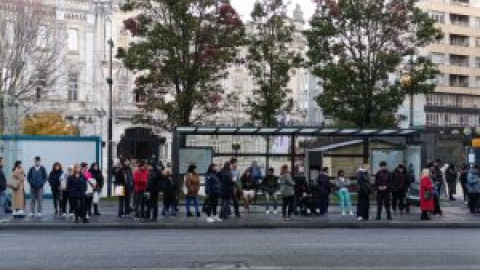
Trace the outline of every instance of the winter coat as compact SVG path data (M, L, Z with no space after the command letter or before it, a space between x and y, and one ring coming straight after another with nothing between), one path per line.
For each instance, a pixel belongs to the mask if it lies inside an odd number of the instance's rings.
M410 186L410 182L409 181L407 172L405 170L402 172L401 173L399 169L396 169L393 174L392 179L392 183L391 187L392 191L399 191L406 192Z
M456 171L457 170L453 169L448 168L445 173L445 178L448 183L453 183L457 181L457 176L458 176Z
M187 190L187 195L190 196L198 196L199 191L200 187L200 182L198 174L194 173L191 173L187 174L185 183Z
M7 183L5 175L2 169L0 169L0 192L4 192L5 191L7 187Z
M224 198L231 198L233 195L235 186L235 182L233 181L233 177L232 173L230 169L224 168L220 173L221 192L221 196Z
M378 191L382 191L381 192L385 191L389 191L391 188L391 176L390 172L386 169L382 169L378 171L375 178L375 183Z
M147 188L148 178L148 170L144 169L139 169L134 172L133 180L134 178L134 192L137 193L145 192Z
M78 198L85 197L85 193L87 189L87 180L83 174L78 175L80 176L73 175L69 177L67 181L67 189L69 193L69 196L76 198Z
M118 185L124 186L126 188L130 190L133 190L133 176L132 169L128 166L121 166L123 167L119 167L114 170L115 180L115 184Z
M278 191L279 187L278 181L278 177L274 175L266 175L261 185L262 185L263 190L267 193L272 194Z
M55 171L51 171L49 177L48 182L52 190L56 190L60 189L60 184L61 178L63 174L63 171L59 170Z
M221 184L220 179L217 173L213 172L210 172L206 174L205 179L205 190L207 195L215 195L219 196L221 192Z
M163 194L163 196L166 197L170 198L175 197L175 193L177 189L177 185L172 176L171 175L167 176L168 175L163 175L160 177L161 181L162 188Z
M432 212L434 209L434 188L433 183L430 178L431 177L425 176L424 175L421 179L420 188L420 206L422 211L427 211ZM426 194L428 193L429 194L428 199L426 195Z
M368 174L368 172L362 169L359 169L357 172L357 179L358 191L368 194L371 192L371 187L370 180Z
M96 179L96 185L97 183L96 189L97 191L101 191L103 189L104 183L104 178L102 172L99 170L95 170L91 169L90 172L93 178Z
M148 191L152 193L159 193L161 190L162 192L162 181L163 179L161 178L160 171L156 168L151 169L153 170L148 171L147 190Z
M25 208L25 174L23 170L22 170L18 172L17 171L13 172L12 178L18 182L19 183L18 188L18 189L12 191L12 209L19 210L24 210Z
M262 178L263 178L261 168L257 166L253 166L249 168L249 170L253 179L258 183L259 183Z
M284 174L286 175L281 175L279 179L280 188L280 192L282 197L288 197L293 196L295 195L295 191L294 188L295 184L292 178L289 174Z
M243 176L242 175L241 180L242 189L248 191L255 190L256 188L256 182L252 175L249 177Z
M27 180L31 187L32 188L37 190L43 188L43 187L47 181L47 174L46 169L42 166L41 165L38 169L34 166L35 167L31 167L27 175Z
M327 196L331 193L332 189L332 188L328 175L325 173L320 173L317 180L317 188L319 191L319 195L322 196Z

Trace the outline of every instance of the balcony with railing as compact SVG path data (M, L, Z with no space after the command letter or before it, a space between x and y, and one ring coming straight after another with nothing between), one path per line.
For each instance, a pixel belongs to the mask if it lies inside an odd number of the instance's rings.
M450 65L453 66L465 67L469 67L469 57L464 55L452 55L454 54L450 55Z
M468 15L450 14L450 21L452 25L460 26L469 27L470 23L469 17Z
M450 45L457 46L465 47L469 47L469 38L468 36L458 35L450 35Z

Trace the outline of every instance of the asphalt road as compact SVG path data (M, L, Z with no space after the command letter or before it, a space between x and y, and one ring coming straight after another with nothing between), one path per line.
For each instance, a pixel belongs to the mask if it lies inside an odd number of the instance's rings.
M344 269L348 270L367 269L405 270L409 269L448 270L480 269L480 233L476 230L293 230L278 230L201 230L91 231L0 231L0 269L274 269Z

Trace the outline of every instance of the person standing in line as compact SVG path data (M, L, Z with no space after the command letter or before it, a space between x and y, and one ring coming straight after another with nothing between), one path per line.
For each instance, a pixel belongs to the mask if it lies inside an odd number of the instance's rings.
M74 213L73 208L73 204L69 195L68 188L67 184L69 176L73 175L73 166L69 166L66 172L62 175L61 180L60 186L61 192L61 196L60 207L63 219L64 218L73 217ZM67 203L69 206L69 210L67 213Z
M134 180L135 204L135 219L137 220L141 218L147 218L145 210L146 198L145 193L147 188L148 180L148 169L146 164L142 159L138 163L138 167L134 174Z
M460 174L460 181L463 194L464 203L468 205L468 190L467 186L468 182L468 177L469 165L464 164L462 167Z
M346 215L347 213L352 216L354 215L352 208L351 197L349 189L350 185L350 181L349 180L344 174L344 170L339 170L338 173L336 181L336 186L338 190L338 194L340 199L341 213L341 215Z
M48 182L51 188L55 213L55 215L59 215L60 189L60 180L64 172L63 172L61 164L59 162L55 162L49 175Z
M234 196L234 190L235 182L233 179L232 169L233 167L230 162L226 162L223 167L220 173L221 189L221 197L222 203L220 215L220 218L224 220L228 218L228 214L230 210L230 201L232 200L232 196Z
M328 215L329 199L329 197L332 191L332 187L328 173L328 168L324 166L318 176L317 183L318 194L319 196L318 201L320 214L321 216Z
M442 212L440 204L440 199L443 183L443 175L442 171L440 167L441 166L441 162L438 158L434 163L429 164L430 173L431 173L430 177L433 182L435 186L434 199L434 209L433 214L437 216L441 216Z
M155 161L150 161L147 168L148 170L147 193L148 191L150 194L150 199L148 202L147 213L147 218L149 218L151 222L156 222L158 218L158 208L159 193L161 190L161 181L160 177L161 177L159 168Z
M219 176L218 165L214 164L210 164L205 177L205 191L207 196L205 200L207 201L206 210L207 218L207 222L222 221L217 215L217 208L219 199L221 192L221 185Z
M0 207L2 207L4 211L4 214L7 214L6 199L7 201L6 193L7 185L7 181L5 175L3 171L3 157L0 157Z
M101 170L100 171L99 165L97 162L93 162L90 167L90 172L92 176L96 181L96 185L93 191L94 192L93 199L93 203L94 213L92 213L96 216L100 216L99 207L100 197L103 189L104 183L104 177Z
M420 185L420 198L421 216L421 220L430 220L429 213L433 211L434 209L434 185L430 178L430 171L429 169L425 169L422 171L422 175Z
M41 159L38 155L35 159L35 166L31 167L27 175L27 180L30 185L31 207L31 212L30 216L33 217L37 214L37 217L42 217L42 205L44 192L43 188L47 180L47 172L45 168L41 164Z
M387 220L392 220L390 205L391 181L391 175L387 167L387 162L383 161L379 163L380 168L379 171L376 173L375 182L377 190L377 215L376 219L381 220L382 209L384 206L387 214Z
M271 200L273 200L273 213L277 215L277 194L276 194L279 188L278 180L278 176L274 175L274 169L270 167L261 185L265 196L265 200L266 214L270 214L270 208Z
M187 217L191 217L195 216L191 213L190 208L191 203L193 202L195 209L196 217L200 217L201 215L199 208L198 195L200 187L200 182L198 174L196 170L196 165L190 165L188 168L185 183L187 191L186 202L186 215Z
M480 203L480 168L478 165L474 165L469 171L467 178L467 185L469 193L468 196L468 206L471 214L475 214L479 213Z
M250 206L256 194L256 189L257 183L255 179L253 177L250 170L246 170L240 179L242 187L242 193L245 204L245 208L249 214L250 211Z
M408 179L408 175L405 166L400 163L393 173L392 178L392 208L394 213L397 214L397 208L402 216L405 208L408 214L409 210L406 202L406 194L410 186L410 183Z
M73 203L73 207L75 214L75 223L79 223L79 220L82 219L83 223L89 223L89 222L86 216L85 201L85 195L87 188L87 180L83 174L82 174L80 165L76 164L74 166L73 175L69 176L67 183L68 191L71 198L71 202Z
M134 182L133 181L133 174L128 160L121 160L120 166L116 167L114 171L115 179L115 184L123 190L123 194L118 194L118 212L117 216L120 218L128 218L131 212L130 201L130 181Z
M89 170L88 165L88 163L82 161L81 166L81 171L83 175L87 182L87 188L86 192L85 201L86 217L89 218L92 216L92 213L93 193L96 186L96 182Z
M162 214L166 219L170 216L175 217L177 212L176 207L178 192L177 184L173 177L170 169L166 169L162 171L161 180L162 189L163 193L163 205Z
M233 203L234 212L236 217L239 218L241 217L239 209L239 199L241 191L241 183L240 179L241 175L240 171L238 168L238 162L236 158L231 158L230 163L232 167L231 171L232 175L232 178L234 182L235 183L232 197ZM230 209L229 211L229 215L231 213Z
M371 192L371 187L369 173L369 168L370 168L369 164L363 164L357 172L358 197L357 208L357 221L367 221L370 217L369 213L370 209L370 200L369 196Z
M13 170L12 180L13 180L15 186L12 189L13 200L12 201L13 217L15 218L24 217L25 201L24 185L25 183L25 173L21 161L16 161Z
M283 219L286 221L290 220L294 205L294 197L295 193L294 188L295 183L293 181L289 171L288 165L284 164L281 168L281 175L279 178L280 192L283 200L282 205L282 209Z
M448 189L449 200L451 201L455 201L454 195L456 194L456 189L457 183L458 173L456 169L454 164L450 164L446 170L445 173L445 178L447 183Z

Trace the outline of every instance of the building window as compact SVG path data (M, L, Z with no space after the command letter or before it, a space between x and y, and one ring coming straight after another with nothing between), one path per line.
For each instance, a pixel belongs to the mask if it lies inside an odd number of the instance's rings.
M445 21L445 13L441 12L437 12L433 11L430 13L430 17L438 23L444 23Z
M468 67L469 65L469 56L465 55L456 55L452 54L451 56L450 54L450 64L453 66L457 66Z
M450 36L450 45L457 46L465 47L469 47L469 38L468 36L452 34Z
M13 22L11 21L7 21L5 27L5 36L8 43L9 44L13 44L15 35L15 26Z
M78 29L69 29L68 32L68 45L69 51L78 51Z
M469 87L469 77L467 76L461 75L457 75L451 74L449 80L449 85L452 87Z
M468 6L469 6L469 1L471 0L451 0L451 3L455 5Z
M78 82L78 74L70 73L68 76L68 89L67 100L70 101L77 101L78 99L78 91L79 87Z
M475 79L475 87L480 88L480 76L476 76Z
M467 15L454 14L450 14L450 21L452 25L455 25L468 27L469 25L469 16Z
M480 28L480 17L476 17L475 20L475 26L478 28Z

